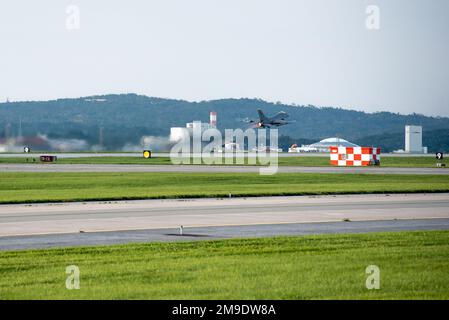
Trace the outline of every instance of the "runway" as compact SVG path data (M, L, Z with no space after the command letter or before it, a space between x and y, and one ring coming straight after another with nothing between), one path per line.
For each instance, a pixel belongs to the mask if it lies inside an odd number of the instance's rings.
M231 165L227 166L191 165L161 165L107 164L47 164L38 163L34 164L0 164L0 172L166 172L189 173L259 173L260 166L245 166ZM449 175L449 168L427 168L385 167L310 167L288 166L279 166L277 173L342 173L346 174L350 173L355 174L402 174L425 175Z
M185 228L183 236L179 235L179 229L159 229L101 232L43 235L21 236L0 237L0 250L12 250L35 249L101 245L107 245L133 243L188 241L193 241L240 238L279 236L293 236L327 234L348 234L378 232L387 232L437 230L449 230L449 219L424 219L420 220L396 220L374 221L334 222L263 225L232 226L214 227L199 227Z
M438 194L359 195L317 196L272 197L250 198L176 200L143 200L133 201L39 204L0 205L0 237L20 235L53 234L126 230L161 229L177 228L182 225L188 228L219 226L268 225L352 221L374 221L404 219L449 219L449 193Z

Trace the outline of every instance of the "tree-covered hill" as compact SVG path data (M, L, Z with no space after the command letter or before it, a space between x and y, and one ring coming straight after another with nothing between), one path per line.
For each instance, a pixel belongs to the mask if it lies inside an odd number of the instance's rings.
M149 97L135 94L123 94L86 97L74 99L61 99L50 101L10 102L0 104L0 137L18 135L19 123L21 119L23 135L45 134L50 137L84 139L90 144L97 144L99 137L99 128L103 127L104 145L109 149L117 149L128 143L138 143L142 135L167 136L171 126L185 126L185 123L194 120L208 121L209 111L216 111L218 115L218 125L219 129L230 128L244 128L248 125L241 120L247 118L257 119L257 109L261 108L268 116L280 111L286 111L294 122L280 129L280 134L289 137L315 140L337 135L351 141L362 141L367 137L377 137L379 143L383 141L381 137L403 132L406 124L423 125L425 132L449 129L449 118L429 117L417 114L404 115L387 112L369 113L338 108L290 105L268 102L258 99L227 99L197 102ZM445 137L437 137L445 143L449 138ZM400 139L393 143L387 147L397 144ZM426 142L431 147L433 142Z
M355 143L365 146L379 146L382 148L382 152L392 152L396 150L404 149L405 137L405 130L400 131L402 132L387 133L365 137L355 140ZM437 130L423 130L423 146L427 146L430 152L440 152L449 151L449 129L441 129Z

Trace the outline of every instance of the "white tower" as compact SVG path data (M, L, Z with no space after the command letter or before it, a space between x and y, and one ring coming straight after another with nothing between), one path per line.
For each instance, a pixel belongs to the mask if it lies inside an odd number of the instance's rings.
M212 128L216 128L217 122L217 113L213 111L211 112L210 113L210 125Z
M422 126L417 126L409 125L405 127L405 151L408 153L421 153L423 152L422 141Z

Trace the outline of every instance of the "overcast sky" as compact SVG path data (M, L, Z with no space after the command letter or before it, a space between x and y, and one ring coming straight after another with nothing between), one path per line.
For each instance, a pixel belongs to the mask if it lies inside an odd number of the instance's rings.
M205 0L129 0L125 1L101 0L1 0L0 8L0 101L39 100L100 94L133 92L146 95L199 101L222 98L256 97L271 101L341 107L369 111L385 110L394 112L449 116L449 0L443 0ZM376 26L375 16L366 12L368 5L376 5L380 11L380 29L368 29ZM77 7L79 11L79 30L77 22Z

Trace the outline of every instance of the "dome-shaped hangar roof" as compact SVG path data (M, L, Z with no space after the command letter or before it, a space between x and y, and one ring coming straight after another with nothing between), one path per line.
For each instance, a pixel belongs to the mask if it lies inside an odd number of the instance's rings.
M336 137L334 137L325 139L311 145L310 146L310 147L321 148L328 148L332 146L343 147L359 147L359 146L344 139Z

